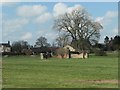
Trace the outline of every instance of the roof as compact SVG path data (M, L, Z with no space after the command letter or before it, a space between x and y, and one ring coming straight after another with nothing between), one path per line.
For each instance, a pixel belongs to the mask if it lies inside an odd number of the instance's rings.
M32 51L36 53L42 53L54 51L58 49L57 47L35 47L30 49L32 50Z
M72 46L68 45L67 45L63 48L68 49L71 51L75 51L75 50Z
M7 46L5 47L9 47L11 46L7 43L0 43L0 45Z

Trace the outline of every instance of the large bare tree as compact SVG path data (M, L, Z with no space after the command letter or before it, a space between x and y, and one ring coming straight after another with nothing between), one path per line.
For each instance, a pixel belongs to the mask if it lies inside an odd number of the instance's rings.
M70 13L66 13L57 17L55 20L54 24L54 28L57 30L64 32L67 32L65 33L72 37L72 43L74 47L75 48L79 50L84 50L90 46L92 44L93 44L97 43L100 37L100 29L104 28L99 24L100 23L94 21L90 16L85 9L76 9L74 10Z

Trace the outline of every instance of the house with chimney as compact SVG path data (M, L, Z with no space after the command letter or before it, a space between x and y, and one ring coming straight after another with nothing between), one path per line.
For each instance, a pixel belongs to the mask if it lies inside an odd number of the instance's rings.
M0 53L7 53L11 52L11 50L10 41L6 42L8 43L0 43Z

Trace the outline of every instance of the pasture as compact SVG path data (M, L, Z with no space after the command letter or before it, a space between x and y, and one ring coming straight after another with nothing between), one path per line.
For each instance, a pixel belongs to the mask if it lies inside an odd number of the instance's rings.
M53 58L41 60L39 56L32 57L30 56L17 56L3 57L2 64L3 62L3 74L2 72L3 78L3 88L118 88L118 60L117 56L113 55L105 56L96 56L92 55L87 59L59 59Z

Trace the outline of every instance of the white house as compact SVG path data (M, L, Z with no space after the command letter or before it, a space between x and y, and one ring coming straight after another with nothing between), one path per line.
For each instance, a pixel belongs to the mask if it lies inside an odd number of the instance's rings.
M9 43L0 43L0 53L7 52L11 52L11 50L10 41L7 42Z

